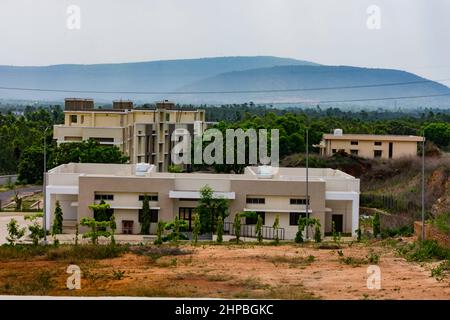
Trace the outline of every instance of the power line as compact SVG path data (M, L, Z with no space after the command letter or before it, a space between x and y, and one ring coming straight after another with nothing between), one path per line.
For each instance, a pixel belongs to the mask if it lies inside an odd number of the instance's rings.
M45 92L77 93L109 94L132 94L155 95L180 95L203 94L233 94L256 93L265 93L288 92L313 91L335 90L367 88L376 87L400 86L407 85L411 85L430 82L450 81L450 79L441 79L437 80L421 80L405 82L384 83L380 84L373 84L349 86L321 87L311 88L274 89L250 90L211 91L119 91L97 90L81 90L59 89L37 88L15 87L0 86L0 90L30 91Z
M372 101L395 100L410 99L435 97L450 96L450 92L446 94L423 95L409 96L387 97L378 97L374 98L356 99L340 100L308 101L286 102L259 102L255 104L270 104L274 105L285 104L315 104L336 103L340 103L359 102Z

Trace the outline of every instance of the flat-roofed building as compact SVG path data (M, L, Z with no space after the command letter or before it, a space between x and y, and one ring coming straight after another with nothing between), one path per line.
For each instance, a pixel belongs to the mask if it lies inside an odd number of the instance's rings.
M321 143L315 146L320 149L320 154L324 156L330 156L338 152L344 152L361 157L368 158L393 159L397 158L417 155L418 146L418 142L422 142L423 137L408 135L385 135L363 134L343 134L342 129L335 129L333 134L324 134Z
M185 110L175 109L174 103L167 101L157 102L155 109L134 108L132 101L114 101L111 109L94 109L94 101L90 99L83 99L67 98L65 102L65 120L63 125L54 125L54 137L58 143L81 141L91 139L96 140L103 145L115 145L130 158L131 163L145 162L155 164L159 171L166 171L171 163L170 154L172 146L171 135L177 129L186 129L191 135L202 132L206 127L204 110Z
M140 212L144 195L149 196L152 219L151 234L156 232L157 221L171 221L177 216L187 221L189 228L193 228L193 216L199 200L201 188L207 185L213 189L215 197L222 197L230 200L229 216L225 221L225 230L233 230L232 225L235 213L254 211L262 216L266 232L265 236L270 236L270 229L278 215L280 223L280 237L286 239L294 239L298 228L298 220L302 215L319 219L322 233L331 232L333 221L337 232L355 234L359 221L359 180L339 170L324 168L309 169L308 199L306 195L306 168L247 167L243 174L177 173L157 172L156 167L149 164L103 164L69 163L52 169L48 173L46 192L46 206L47 228L51 226L56 201L60 202L64 217L64 232L73 232L75 224L83 217L93 217L93 212L88 206L103 200L109 204L118 225L117 233L127 233L138 234L140 230ZM254 233L256 221L251 218L242 218L243 232ZM306 207L307 201L309 208L307 213ZM314 235L311 229L309 235Z

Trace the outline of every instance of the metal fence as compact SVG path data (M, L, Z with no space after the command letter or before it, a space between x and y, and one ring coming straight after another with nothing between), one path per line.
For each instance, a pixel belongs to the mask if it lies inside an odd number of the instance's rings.
M285 228L278 228L276 229L272 227L266 226L262 226L262 239L274 240L278 234L278 240L285 240ZM243 224L241 225L240 236L245 237L256 238L256 225L251 225ZM226 234L235 235L234 227L234 223L230 222L224 222L224 233Z

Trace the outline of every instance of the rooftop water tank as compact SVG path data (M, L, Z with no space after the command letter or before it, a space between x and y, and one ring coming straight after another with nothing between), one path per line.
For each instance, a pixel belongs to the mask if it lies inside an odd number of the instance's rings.
M343 134L343 130L338 128L339 129L334 129L334 136L342 136Z
M264 178L268 179L272 178L273 174L273 170L272 166L269 166L263 165L258 167L258 178Z

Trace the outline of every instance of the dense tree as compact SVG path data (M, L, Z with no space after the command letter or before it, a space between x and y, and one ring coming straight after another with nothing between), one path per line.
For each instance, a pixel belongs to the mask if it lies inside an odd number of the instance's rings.
M441 147L445 147L449 146L450 142L450 123L431 123L426 126L425 126L424 130L426 139L428 139L435 143L437 146Z
M148 195L144 195L144 197L142 202L141 229L141 234L146 235L150 234L151 218L151 213L149 203L149 199Z
M201 227L201 233L215 232L215 225L218 217L220 216L224 218L229 215L228 214L229 201L225 199L221 198L214 197L212 188L208 186L204 186L200 191L201 195L196 210L200 217Z
M60 234L62 233L63 221L63 213L60 204L59 199L57 202L56 200L56 205L54 213L54 219L52 227L52 233L53 235Z

